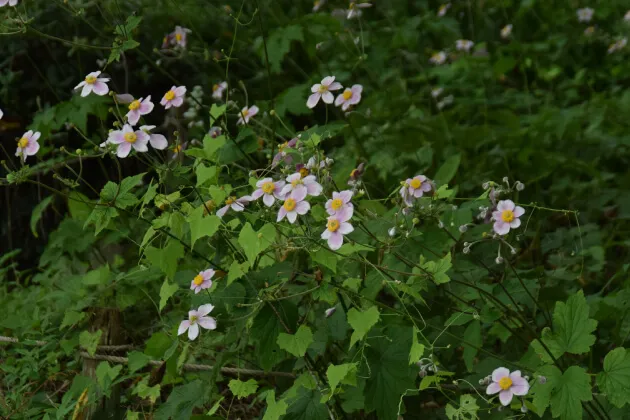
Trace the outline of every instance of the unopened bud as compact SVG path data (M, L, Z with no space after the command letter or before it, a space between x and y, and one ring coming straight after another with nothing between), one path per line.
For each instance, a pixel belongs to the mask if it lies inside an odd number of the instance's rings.
M336 311L336 307L333 307L326 309L325 313L325 317L328 318L333 315Z
M547 382L547 378L544 376L539 376L538 379L539 384L541 384L541 385L546 383Z
M465 254L469 254L470 252L470 248L468 247L464 247L462 251Z
M82 151L81 149L77 149L76 152L77 155L81 155Z
M276 113L274 109L273 109L269 111L269 114L272 116L276 115Z
M462 233L464 233L468 230L468 226L464 224L459 227L459 231Z
M502 181L505 183L509 183L509 180L507 176L505 177L503 177Z
M444 223L440 220L438 224L439 229L440 228L444 228Z
M489 188L490 184L489 182L485 182L482 184L482 188L485 190L487 190Z
M414 218L412 221L413 224L415 225L419 223L419 219L418 218Z
M496 264L503 264L504 260L502 256L501 258L500 256L495 259Z
M526 404L523 404L520 409L520 410L522 413L526 413L528 412L528 408L524 405Z
M388 230L388 234L390 237L394 237L395 236L397 232L396 233L396 229L397 228L393 227Z

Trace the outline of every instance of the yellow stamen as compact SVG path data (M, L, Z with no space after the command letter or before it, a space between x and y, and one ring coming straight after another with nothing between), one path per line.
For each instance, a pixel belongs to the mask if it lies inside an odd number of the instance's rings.
M302 178L303 178L309 175L309 169L305 167L301 167L303 168L300 168L299 173L300 173Z
M178 33L174 35L176 36L175 37L178 42L181 42L182 38L182 34Z
M287 148L288 142L286 142L278 146L279 150L279 152L282 152L283 151L286 146Z
M228 205L230 205L236 202L236 197L232 196L230 196L225 200L225 204Z
M169 90L164 96L164 98L168 101L170 101L174 99L175 97L176 96L174 91L173 90Z
M197 322L198 318L198 316L191 316L189 321L193 324Z
M329 219L327 223L327 229L332 232L334 232L338 230L340 226L340 224L338 220L336 219Z
M501 214L501 218L504 222L509 223L513 221L515 217L514 212L511 210L504 210Z
M181 152L182 148L182 146L181 145L177 145L173 148L173 152L176 154Z
M88 84L94 84L97 80L98 79L94 76L90 76L92 75L85 77L85 82Z
M351 179L352 178L356 177L358 171L357 169L353 169L350 174Z
M296 206L296 202L295 199L291 198L287 198L283 205L284 209L287 211L293 211Z
M140 102L139 100L135 100L129 104L128 109L134 111L132 110L137 110L140 106Z
M134 143L137 141L137 136L134 132L130 132L125 134L124 135L124 140L129 143L133 144Z
M352 96L352 91L350 89L346 89L343 93L343 97L346 101L350 99Z
M28 139L26 137L22 137L18 142L18 147L19 147L23 149L27 147L28 145Z
M319 93L324 93L328 91L328 87L322 84L322 86L321 84L318 90Z
M333 199L331 205L332 209L336 211L340 209L343 205L343 201L341 199L337 198L338 199Z
M275 184L272 182L267 182L263 184L261 190L266 194L270 194L274 192L275 190Z
M417 189L421 187L422 183L421 179L415 178L411 181L410 185L412 188Z
M302 184L303 184L303 183L302 179L296 179L292 181L291 180L291 185L295 188L297 185Z
M202 284L204 282L204 278L200 275L198 275L194 277L193 283L198 286Z
M212 88L212 90L213 92L219 89L219 85L218 84L214 84Z
M511 387L513 383L510 377L508 376L501 378L498 383L502 390L506 390L510 388Z
M249 115L249 111L248 109L244 109L242 112L242 116L245 117L247 117Z

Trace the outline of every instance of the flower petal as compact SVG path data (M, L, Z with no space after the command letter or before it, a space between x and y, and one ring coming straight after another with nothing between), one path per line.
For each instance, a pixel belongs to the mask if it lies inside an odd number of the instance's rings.
M328 240L328 244L330 249L332 250L336 250L338 249L342 246L343 242L343 235L338 232L332 232Z
M312 94L311 94L308 99L306 104L308 108L312 108L311 109L315 107L319 101L321 97L321 93L317 92Z
M513 393L511 388L510 389L504 390L503 390L499 393L499 397L500 401L503 406L508 406L511 402L513 398Z
M274 196L271 194L265 194L263 197L263 202L267 207L271 207L274 204L275 200Z
M210 313L214 308L215 307L211 304L204 304L199 307L197 312L198 316L202 317Z
M192 341L196 339L199 334L199 327L197 323L193 323L195 324L191 324L188 330L188 338Z
M502 378L510 376L510 372L507 368L503 367L499 367L492 372L492 381L495 382L499 382Z
M520 206L516 206L514 209L514 213L515 217L519 217L523 215L525 212L524 208Z
M206 329L212 330L216 329L217 325L216 320L212 317L201 317L198 321L199 325L202 327Z
M330 92L327 91L322 94L322 99L325 103L330 104L332 104L334 101L334 95Z
M496 382L493 382L487 387L486 392L488 395L492 395L500 392L501 390L501 389L500 385Z
M158 134L153 134L151 135L150 136L149 141L152 147L158 150L162 150L167 148L168 144L167 140L164 135Z
M190 322L189 320L185 320L181 322L179 326L177 335L181 335L182 334L188 330L190 326Z

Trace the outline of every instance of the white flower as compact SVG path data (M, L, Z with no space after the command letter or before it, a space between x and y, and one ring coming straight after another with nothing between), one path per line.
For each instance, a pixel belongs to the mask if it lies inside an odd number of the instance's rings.
M298 215L304 215L308 212L310 208L310 204L303 199L307 196L299 191L294 191L285 200L278 213L277 222L280 222L285 216L292 225L296 220Z
M221 100L223 96L224 91L226 90L228 86L227 82L224 81L217 84L214 84L212 88L213 91L212 96L214 99Z
M287 183L283 188L280 194L284 196L295 191L298 192L298 196L303 197L307 195L314 196L319 196L324 188L317 182L315 175L309 175L303 178L301 172L297 172L285 178Z
M518 228L521 224L520 217L526 212L521 206L516 206L514 202L510 200L500 200L497 205L497 210L492 213L492 217L495 222L493 226L494 231L499 235L506 235L512 229Z
M630 10L629 10L625 13L624 17L624 21L629 22L630 22Z
M622 38L609 46L608 51L609 54L613 53L622 49L626 46L627 42L627 38Z
M348 221L353 213L347 212L328 217L326 229L321 235L321 238L327 240L329 248L332 250L338 250L342 245L344 236L354 231L353 226Z
M494 370L492 374L492 382L488 387L486 391L488 395L491 395L499 393L499 398L502 405L507 407L511 402L514 395L521 396L527 395L529 388L529 384L527 380L521 376L521 372L518 370L511 373L507 368L501 367Z
M32 156L36 154L40 147L38 140L42 134L39 132L33 132L32 130L28 130L18 141L15 156L21 156L24 162L28 156Z
M435 99L440 96L443 92L443 88L439 87L440 88L433 88L431 91L431 96Z
M250 118L252 118L259 112L259 108L255 105L254 105L249 108L248 107L244 107L241 111L239 115L239 118L236 125L240 125L249 123Z
M191 285L190 289L195 291L195 294L198 294L201 290L211 288L213 283L211 280L215 273L214 269L207 269L209 270L202 271L191 281Z
M356 84L350 88L346 88L342 94L338 95L335 101L335 106L341 106L343 111L346 111L351 105L355 105L359 103L361 99L362 85Z
M437 14L439 17L443 17L451 6L450 2L445 4L441 5L439 9Z
M320 11L319 10L326 2L326 0L315 0L313 4L312 12L313 11L314 12Z
M117 157L124 158L128 156L132 148L138 152L147 152L148 150L147 144L150 138L149 134L142 130L138 130L134 131L130 125L125 124L122 130L111 131L106 142L118 145L117 152Z
M274 182L272 178L265 178L260 180L256 184L257 189L252 195L252 199L256 200L262 196L264 204L268 207L271 207L274 203L276 198L283 201L284 197L281 193L282 189L285 185L285 181L280 181Z
M145 99L141 98L137 100L133 100L128 106L129 111L126 115L128 121L132 126L137 124L141 116L149 114L154 109L154 105L151 101L151 94Z
M321 80L321 84L314 84L311 88L312 93L309 97L307 101L307 106L311 109L315 107L321 98L325 103L330 104L334 103L334 97L331 91L340 90L342 87L341 83L335 82L335 76L328 76Z
M216 329L217 325L216 320L212 317L207 316L214 308L214 306L210 304L200 305L197 311L193 310L189 311L189 319L181 322L177 332L179 336L188 330L188 337L191 341L196 339L199 334L199 326L205 329L212 330Z
M81 95L83 97L88 96L92 92L100 96L106 95L109 91L109 88L106 83L111 79L107 78L99 78L101 71L97 71L88 74L85 78L85 80L78 84L74 89L82 88Z
M460 51L462 51L469 52L474 45L473 41L462 39L456 41L456 49Z
M353 1L350 1L350 2L346 17L347 19L351 19L355 17L357 17L361 15L361 11L357 9L359 9L372 7L372 4L368 3L357 3Z
M511 35L513 27L513 25L512 24L508 24L501 29L501 36L503 39L507 39Z
M595 11L591 8L581 8L576 11L577 17L578 17L578 21L583 22L590 22L593 16L594 12Z
M0 7L9 6L16 6L18 2L18 0L0 0Z
M238 212L242 212L246 204L253 200L251 196L244 196L238 199L233 196L229 196L225 201L225 206L218 210L216 214L220 217L223 217L230 208L234 211Z
M177 87L173 85L170 90L165 93L160 103L166 109L173 107L179 107L183 104L184 96L186 92L186 86L181 86Z
M445 52L441 51L438 52L433 54L429 60L432 64L440 65L445 63L447 58L447 56Z
M151 134L151 130L152 130L157 126L151 125L144 125L139 128L149 135L149 142L154 149L161 150L166 149L168 145L167 139L163 135L159 134Z

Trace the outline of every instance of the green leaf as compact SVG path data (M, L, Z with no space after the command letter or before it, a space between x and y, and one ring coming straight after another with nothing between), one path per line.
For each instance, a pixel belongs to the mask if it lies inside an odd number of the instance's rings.
M174 341L178 341L170 338L163 332L155 332L151 337L146 343L144 353L149 356L155 359L162 359L165 353L172 345Z
M311 329L307 326L301 325L294 335L284 333L280 333L277 340L278 346L296 357L303 357L311 343L313 342L313 335Z
M461 158L461 154L457 154L449 157L446 161L439 169L436 173L435 177L435 181L440 185L447 184L451 181L457 172L460 164Z
M356 386L356 379L357 363L345 363L347 364L335 365L329 365L326 374L330 388L329 394L326 399L330 399L334 394L334 392L339 384L346 384Z
M249 264L246 262L240 264L235 259L230 266L229 269L227 281L228 286L236 280L241 277L249 271Z
M145 376L137 385L132 392L142 398L148 398L153 404L160 396L160 387L159 383L151 387L148 385L149 377Z
M37 224L41 218L44 211L52 201L53 197L52 195L45 198L39 203L35 207L31 215L30 224L31 231L36 238L38 237L37 229Z
M597 377L597 383L601 391L606 394L609 401L615 406L619 408L630 402L630 353L624 348L616 348L607 354L604 360L603 372L599 373Z
M336 273L336 271L338 256L326 248L321 248L316 252L311 254L313 261L322 265L330 269Z
M413 364L419 361L423 354L426 347L418 341L417 336L419 331L414 325L412 332L412 342L411 349L409 355L409 365Z
M160 295L159 311L161 312L170 297L172 297L179 288L177 284L169 284L166 277L160 289L159 297Z
M250 223L248 222L241 230L238 240L239 244L243 247L245 253L251 266L253 266L256 259L259 254L264 251L274 242L276 233L275 227L271 224L266 224L256 233Z
M446 409L446 415L449 420L474 420L478 418L477 413L480 407L477 404L475 397L470 394L465 394L460 396L460 404L458 409L455 409L451 404L447 404Z
M411 340L410 327L392 327L386 333L386 337L374 337L364 349L367 366L360 375L367 377L365 389L365 405L368 410L376 410L376 417L380 420L394 420L398 419L398 413L401 396L409 389L416 390L415 381L417 377L417 368L408 365L408 359L411 346Z
M91 333L87 331L83 331L79 336L79 343L82 348L86 349L87 352L92 356L95 354L102 334L102 330L98 330L98 331Z
M222 396L211 408L206 414L206 416L212 416L217 412L221 405L220 406L221 402L226 398Z
M108 265L104 265L95 270L92 270L88 272L83 276L82 283L86 285L103 285L109 283L110 278L111 278L109 266Z
M133 351L128 354L128 369L130 373L132 373L144 367L151 361L151 357L150 357L145 354L137 351Z
M289 53L292 41L304 41L302 27L298 25L291 25L286 27L274 30L269 36L266 43L269 65L272 73L279 73L281 70L281 64L286 54ZM265 57L265 52L263 51L260 56Z
M196 186L199 187L209 181L213 184L217 182L218 171L216 166L207 167L201 163L195 168L195 172L197 177L197 181Z
M450 281L450 277L446 274L448 270L452 267L450 251L447 255L440 260L436 261L428 261L422 264L422 267L432 275L433 281L437 284L441 284L446 283Z
M550 404L553 417L559 417L563 420L572 420L582 418L582 402L591 400L592 396L589 376L583 368L576 366L571 366L563 374L555 365L547 365L542 367L536 372L536 376L544 376L547 381L543 384L537 381L531 391L534 396L533 402L536 407L538 413L541 417Z
M278 420L286 413L288 406L286 402L282 400L276 402L275 395L275 390L271 390L267 392L266 399L267 407L264 415L263 420Z
M191 248L194 247L195 242L199 239L206 236L211 237L217 232L221 224L221 219L215 215L204 215L205 207L201 206L191 213L188 219L190 225L191 243Z
M474 358L478 352L478 348L482 346L481 325L479 321L475 320L469 324L464 333L464 340L470 343L476 347L474 347L468 344L463 344L464 349L463 354L463 358L468 371L471 372L473 371L473 364Z
M589 307L581 290L569 298L566 303L558 302L555 308L553 318L553 333L548 329L543 329L541 339L551 351L556 358L565 353L580 354L588 352L590 348L594 343L596 338L592 333L596 328L598 322L589 318ZM552 360L541 344L537 341L533 341L532 345L537 354L546 362L550 363Z
M67 200L68 209L72 218L82 221L86 221L93 209L90 199L86 196L76 191L71 191L68 195L68 202Z
M353 329L354 330L351 337L350 348L358 341L364 338L368 331L378 322L380 315L378 308L375 306L371 306L368 310L361 312L353 308L349 310L347 316L348 322Z
M329 412L326 406L322 401L322 395L319 390L313 389L309 389L305 387L299 387L297 391L297 397L289 402L289 406L286 413L282 418L282 420L329 420L330 418ZM284 401L288 401L290 399L285 395Z
M215 121L224 114L227 108L227 105L222 105L212 104L210 111L210 115L211 119L210 121L210 125L214 125Z
M119 364L119 365L110 366L107 361L102 361L97 367L95 371L98 383L104 393L109 397L110 389L112 383L116 378L119 374L123 366Z
M85 318L85 313L83 312L79 312L72 310L67 310L64 315L64 317L60 327L60 329L62 329L67 326L71 326L76 324L80 322L81 320Z
M269 370L279 362L285 358L285 353L283 353L277 343L278 336L284 329L275 312L269 305L265 305L265 307L259 311L250 330L252 338L258 341L256 356L259 365L265 370ZM298 318L297 308L292 304L282 300L282 304L276 309L282 318L284 323L289 322Z
M234 379L229 382L228 386L233 395L239 398L239 399L247 397L250 395L255 393L258 387L257 382L253 379L249 379L248 381L244 382L237 379Z
M191 419L193 408L203 406L205 399L205 395L208 388L202 381L197 379L186 384L174 388L167 400L155 413L154 420L185 419Z
M160 249L150 246L145 249L145 255L151 264L159 268L172 280L177 270L177 261L184 256L184 247L178 242L170 241L166 247L162 249Z

